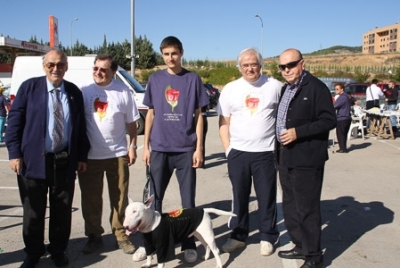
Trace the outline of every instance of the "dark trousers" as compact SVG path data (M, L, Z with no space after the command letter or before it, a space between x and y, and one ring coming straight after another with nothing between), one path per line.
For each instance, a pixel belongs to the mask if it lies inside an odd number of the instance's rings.
M375 107L379 108L379 105L375 105L374 102L374 100L368 100L370 101L366 101L366 109L368 110Z
M181 204L183 208L195 208L196 180L196 170L192 167L193 163L193 156L194 152L184 152L176 153L151 151L150 178L150 193L155 195L155 200L152 205L153 209L161 213L162 213L162 204L164 196L172 175L175 169L180 190ZM182 251L186 249L196 249L194 238L193 236L182 242Z
M306 260L323 261L322 252L320 247L321 241L321 225L320 202L323 178L324 167L308 168L297 167L295 168L288 168L278 164L279 176L283 194L283 212L286 228L291 239L294 244L297 251L301 252L306 256ZM284 153L281 149L280 154Z
M46 179L35 179L27 178L21 175L17 175L20 196L23 208L23 238L25 245L25 251L28 255L35 256L40 256L45 253L44 238L45 221L47 201L47 194L49 194L49 204L50 208L49 221L49 244L46 250L51 254L57 254L65 252L69 240L71 228L71 215L72 204L75 186L75 180L67 181L67 167L54 169L53 154L46 157Z
M251 192L252 182L254 183L254 188L258 204L258 224L261 240L273 243L277 241L279 234L276 229L276 187L277 180L272 151L268 152L245 152L232 149L228 155L228 171L230 180L232 185L233 197L232 203L233 211L237 216L230 218L228 225L232 231L231 238L241 241L245 241L248 236L249 230L249 201Z
M347 150L347 135L350 128L351 123L351 119L349 119L345 120L337 121L336 132L336 134L340 150Z

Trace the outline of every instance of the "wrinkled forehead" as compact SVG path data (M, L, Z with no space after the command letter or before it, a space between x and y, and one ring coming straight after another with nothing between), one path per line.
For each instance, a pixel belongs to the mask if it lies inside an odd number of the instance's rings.
M67 63L67 59L63 56L63 54L57 51L52 51L48 53L47 53L44 58L44 62L50 62L59 63L57 62Z

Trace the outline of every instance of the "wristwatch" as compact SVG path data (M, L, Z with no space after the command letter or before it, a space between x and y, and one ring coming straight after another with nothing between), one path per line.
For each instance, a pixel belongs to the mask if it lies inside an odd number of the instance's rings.
M128 147L135 149L136 150L137 149L137 145L133 144L129 144L131 145Z

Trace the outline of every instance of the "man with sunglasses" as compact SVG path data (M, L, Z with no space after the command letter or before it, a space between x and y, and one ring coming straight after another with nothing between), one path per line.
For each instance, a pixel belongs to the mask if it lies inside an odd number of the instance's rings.
M261 75L262 57L260 53L252 48L246 48L239 54L237 64L242 77L226 85L220 95L218 108L219 118L219 132L227 159L229 178L232 185L232 202L233 212L238 216L230 218L228 225L232 232L226 243L222 247L223 252L231 252L244 246L249 233L249 200L253 182L258 204L260 247L260 254L266 256L273 254L274 250L274 245L278 239L279 233L276 228L276 170L274 165L273 154L275 139L275 128L276 110L279 99L282 83L271 77Z
M321 226L320 201L325 162L328 158L328 141L329 133L336 125L336 116L331 97L331 93L325 84L305 70L304 60L299 50L291 48L281 53L279 60L279 68L286 82L283 87L277 113L276 134L277 138L275 154L283 193L283 213L286 227L289 235L295 247L293 249L279 252L278 257L292 259L304 259L305 261L301 268L324 268L321 246Z
M121 249L125 254L134 254L135 248L125 233L123 225L125 208L128 204L129 166L135 163L137 156L136 152L137 130L136 121L140 116L136 104L128 87L121 82L117 81L113 78L118 68L117 62L109 55L97 55L94 62L93 73L94 83L81 87L84 99L87 130L88 136L91 146L88 156L87 172L79 174L79 182L81 190L82 214L85 221L85 234L89 239L82 250L83 254L90 254L99 249L103 244L101 235L105 232L101 224L102 214L102 200L104 177L106 175L111 208L110 222L112 231L116 239L116 247ZM130 135L128 147L126 134Z
M86 170L87 155L89 150L89 142L87 137L82 94L77 86L63 79L64 75L68 69L67 55L58 49L50 49L43 58L43 69L46 76L32 78L22 83L9 113L6 137L6 142L9 154L9 166L17 175L20 196L23 209L23 239L27 256L21 267L26 268L35 267L46 250L44 243L44 235L47 201L48 196L50 209L49 234L49 244L46 248L57 267L66 266L69 261L65 253L70 235L72 204L75 186L76 171L82 172Z

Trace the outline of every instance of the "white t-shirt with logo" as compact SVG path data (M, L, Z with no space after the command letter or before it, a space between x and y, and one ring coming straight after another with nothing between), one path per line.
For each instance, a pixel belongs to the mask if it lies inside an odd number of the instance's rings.
M140 117L137 107L129 88L124 84L113 79L109 85L103 87L94 83L81 87L84 100L87 132L91 147L88 156L89 159L105 159L118 157L127 155L127 151L126 124L131 123L139 119Z
M273 78L265 76L261 76L258 80L252 83L247 82L244 77L229 83L224 87L219 98L219 104L217 108L217 113L225 117L230 117L230 124L229 128L230 140L230 145L226 153L232 148L242 151L251 152L256 152L271 151L274 149L275 135L275 124L277 107L282 86L281 82Z

